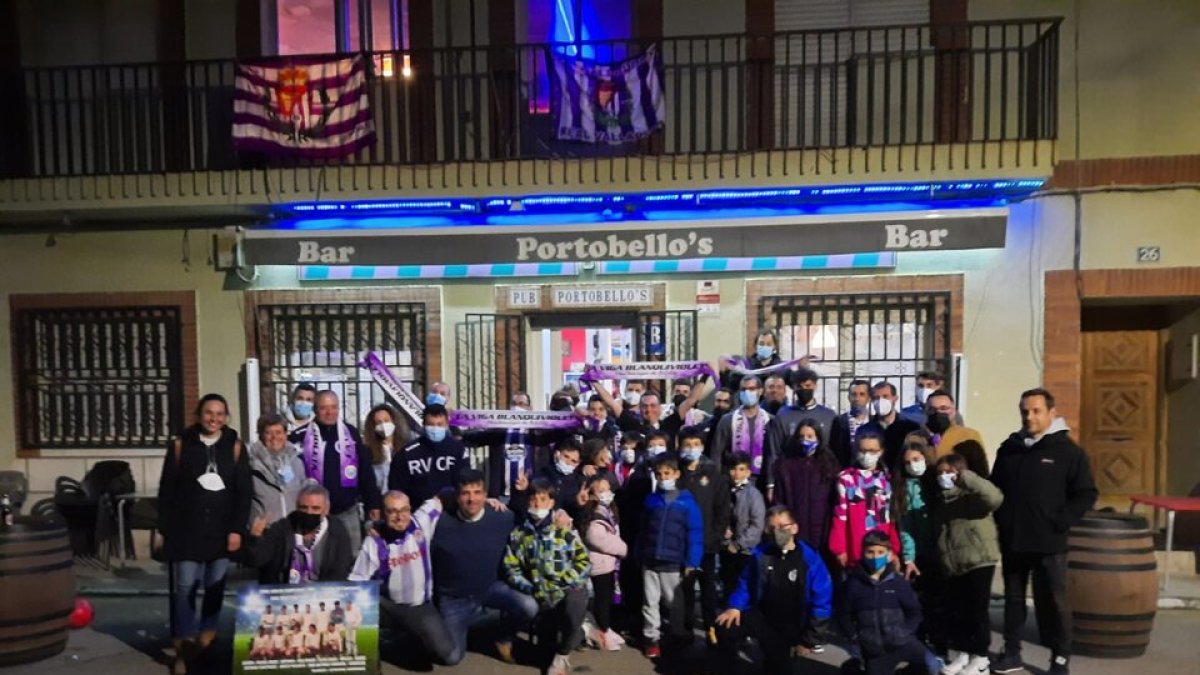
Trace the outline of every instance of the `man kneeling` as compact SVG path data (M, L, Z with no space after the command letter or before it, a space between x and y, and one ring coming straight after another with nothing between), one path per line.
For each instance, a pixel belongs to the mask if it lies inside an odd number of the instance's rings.
M449 664L453 645L441 615L431 601L433 585L429 552L429 540L441 514L441 504L436 498L428 500L414 513L408 495L399 491L389 491L383 497L384 521L364 542L349 578L353 581L381 580L380 610L401 629L414 634L433 658L444 664ZM350 645L351 653L357 653L356 645Z
M757 638L765 659L765 673L792 673L800 658L812 653L814 646L824 643L823 632L832 615L832 580L819 554L800 538L795 520L786 506L776 506L768 510L766 520L767 541L757 546L742 571L737 588L730 597L730 607L716 619L718 642L727 656L729 672L735 671L739 648L745 637Z

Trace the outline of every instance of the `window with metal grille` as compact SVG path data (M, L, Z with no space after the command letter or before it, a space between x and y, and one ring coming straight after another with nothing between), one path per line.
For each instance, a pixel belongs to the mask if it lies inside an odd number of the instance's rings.
M20 440L23 448L163 448L185 422L180 308L169 306L133 306L129 307L23 308L14 312L17 377L17 403Z
M811 366L820 376L816 397L818 401L841 412L848 408L846 392L851 380L887 381L896 386L901 406L914 402L918 372L933 370L944 374L950 387L950 323L951 293L857 294L810 296L766 296L760 302L760 313L780 335L780 356L785 360L806 355L814 356Z
M312 383L318 390L329 389L338 394L346 421L358 425L373 405L387 401L381 388L373 382L367 370L357 365L367 352L375 352L398 377L423 397L426 370L425 331L425 304L419 303L362 302L355 303L258 305L256 350L259 358L263 411L285 410L293 387L302 382Z

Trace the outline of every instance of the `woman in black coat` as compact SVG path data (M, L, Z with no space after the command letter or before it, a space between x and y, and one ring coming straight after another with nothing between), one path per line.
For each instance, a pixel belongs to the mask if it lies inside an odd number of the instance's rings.
M229 557L240 549L250 509L252 489L248 460L236 431L227 427L228 409L226 400L218 394L207 394L200 401L196 411L196 423L184 430L167 451L159 485L160 529L164 536L164 554L172 569L175 585L170 589L174 628L173 638L177 656L172 671L178 674L186 673L186 661L196 650L208 647L215 638L219 612L222 605ZM196 593L198 584L203 586L204 595L199 624L196 619Z

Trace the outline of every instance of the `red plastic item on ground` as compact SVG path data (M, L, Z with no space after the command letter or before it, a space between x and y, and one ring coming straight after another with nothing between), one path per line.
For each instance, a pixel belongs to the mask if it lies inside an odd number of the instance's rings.
M77 597L75 600L75 606L68 619L68 625L73 629L78 629L86 627L90 625L94 618L94 609L91 603L86 598Z

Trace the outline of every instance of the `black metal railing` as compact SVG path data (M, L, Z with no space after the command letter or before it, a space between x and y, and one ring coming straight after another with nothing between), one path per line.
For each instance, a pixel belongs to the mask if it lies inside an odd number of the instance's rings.
M0 129L0 177L45 177L217 171L281 166L362 165L410 165L560 158L653 155L681 156L773 151L1055 139L1058 113L1058 18L945 25L923 25L667 38L658 41L667 114L663 128L646 139L617 145L595 145L557 140L549 104L553 58L572 48L600 62L615 62L644 52L645 42L611 41L563 45L540 44L368 53L368 90L377 134L374 143L353 154L333 160L299 161L235 153L231 135L235 61L227 60L28 69L8 80L8 105L20 105L16 128ZM404 58L410 59L412 77L403 76Z

